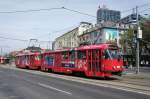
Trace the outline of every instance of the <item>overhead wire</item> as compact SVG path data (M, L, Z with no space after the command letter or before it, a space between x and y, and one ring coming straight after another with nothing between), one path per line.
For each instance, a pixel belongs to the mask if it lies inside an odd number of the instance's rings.
M150 1L149 3L141 4L143 5L138 5L138 8L142 8L146 6L150 5ZM125 13L133 10L134 9L136 8L130 8L130 9L122 11L121 12L121 13Z
M145 9L139 12L140 13L142 13L146 11L150 10L150 8L146 8L148 9Z
M22 13L35 12L44 11L48 11L52 10L63 9L61 7L59 8L51 8L39 9L35 9L23 10L9 11L0 11L1 14L4 14L7 13L5 14L10 13Z
M4 13L11 13L9 14L14 13L25 13L32 12L45 11L55 10L60 9L64 9L70 11L75 12L80 14L89 16L97 18L96 17L96 16L88 14L89 13L86 13L76 10L68 8L63 6L63 7L49 8L33 9L23 10L7 11L0 11L0 13L6 14ZM138 5L139 9L140 8L150 5L150 1L149 3L141 4L143 5ZM127 10L121 11L121 13L125 13L130 11L134 9L132 8Z
M43 11L47 11L61 9L67 10L73 12L84 15L96 18L96 16L88 14L89 13L86 13L76 10L64 7L60 7L56 8L52 8L38 9L34 9L24 10L10 11L0 11L1 15L3 12L3 14L7 13L11 14L12 13L23 13L34 12ZM24 41L24 42L29 40L18 39L5 37L0 36L0 38L5 39L13 40ZM150 5L150 3L145 3L147 4L140 5L138 6L139 8L144 7ZM127 12L133 10L133 9L134 8L122 11L122 13L126 13ZM139 12L142 12L150 9L149 7L148 9L146 9ZM56 31L56 32L60 32L58 31L60 30ZM48 42L47 40L46 42Z
M0 40L1 39L13 40L25 42L29 42L29 40L22 39L12 38L8 37L0 36ZM46 41L40 40L37 42L54 42L52 41Z
M29 40L20 39L14 38L12 38L0 36L1 39L4 39L13 40L25 42Z
M72 12L78 13L84 15L90 16L96 18L96 16L92 15L79 11L68 8L64 7L61 8Z

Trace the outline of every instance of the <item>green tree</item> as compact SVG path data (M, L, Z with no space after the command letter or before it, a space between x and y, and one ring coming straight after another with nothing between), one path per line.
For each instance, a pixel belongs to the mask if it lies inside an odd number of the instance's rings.
M128 30L122 34L120 36L120 42L122 49L126 52L128 52L129 49L134 49L135 42L133 41L135 41L135 37L134 30L132 29L130 29ZM134 45L133 46L133 44L134 44ZM133 51L132 50L132 52L133 52Z
M129 47L130 48L134 50L135 50L135 46L136 34L134 34L134 29L130 29L128 30L122 34L121 33L120 39L120 43L123 48L123 49L127 51ZM150 42L150 20L146 19L148 20L144 20L140 22L140 25L143 32L142 37L142 39L140 43L141 48L145 47L145 48L149 49L147 47L148 44L150 44L150 43L145 43L148 42Z
M147 20L142 21L140 24L141 28L143 32L143 38L142 39L146 41L150 42L150 20L147 19Z
M145 53L147 50L150 54L150 19L149 19L142 21L140 24L141 28L143 32L143 33L142 37L143 35L142 40L142 44L141 44L143 49L144 46Z

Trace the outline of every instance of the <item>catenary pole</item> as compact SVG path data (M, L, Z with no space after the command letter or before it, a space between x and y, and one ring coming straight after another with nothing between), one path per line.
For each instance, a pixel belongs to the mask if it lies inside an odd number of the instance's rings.
M136 63L137 69L136 70L136 74L139 74L139 69L140 65L139 62L140 64L139 53L139 32L140 28L139 23L139 19L138 6L136 6L136 16L137 30L137 41L136 54Z

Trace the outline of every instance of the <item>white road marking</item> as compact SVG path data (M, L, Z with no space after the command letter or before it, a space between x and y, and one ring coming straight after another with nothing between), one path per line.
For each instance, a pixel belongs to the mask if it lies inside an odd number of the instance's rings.
M41 86L42 86L42 87L54 90L64 93L70 95L72 95L72 93L62 90L56 88L45 84L39 83L37 84Z

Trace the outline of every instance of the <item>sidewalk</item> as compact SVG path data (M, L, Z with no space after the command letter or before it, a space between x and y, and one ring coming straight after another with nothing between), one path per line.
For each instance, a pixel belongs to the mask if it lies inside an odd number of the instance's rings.
M150 73L147 73L139 72L139 74L137 74L135 72L131 73L128 73L122 76L125 78L134 79L145 79L150 80Z
M140 67L139 71L140 69L140 71L137 75L136 72L136 67L132 68L129 68L123 72L123 78L133 79L137 79L141 80L142 79L146 80L150 80L150 67Z

